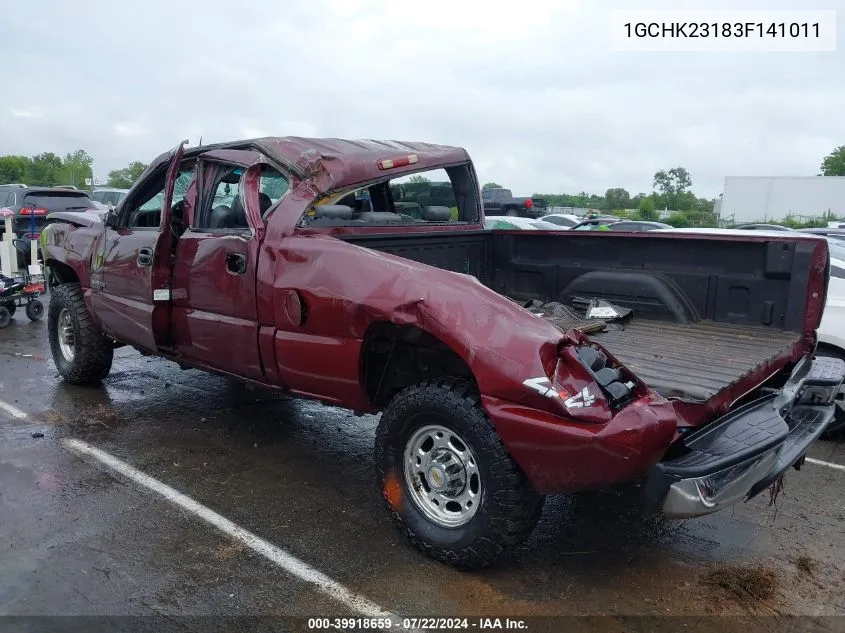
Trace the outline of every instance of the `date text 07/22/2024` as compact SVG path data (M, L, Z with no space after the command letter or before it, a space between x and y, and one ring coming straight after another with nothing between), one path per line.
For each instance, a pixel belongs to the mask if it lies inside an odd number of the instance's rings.
M463 618L426 617L414 618L404 618L400 621L389 618L357 618L308 618L308 630L355 630L366 631L389 630L395 627L399 630L416 630L423 631L446 630L524 630L528 628L526 622L520 619L491 617Z

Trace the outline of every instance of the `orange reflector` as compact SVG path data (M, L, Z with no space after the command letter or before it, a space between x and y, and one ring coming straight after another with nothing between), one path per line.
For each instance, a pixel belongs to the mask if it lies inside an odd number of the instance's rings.
M407 166L417 163L419 159L416 154L410 155L392 159L385 159L378 161L377 165L379 169L383 170Z
M394 472L388 472L383 482L383 496L393 510L401 513L403 504L403 497L402 486L397 476Z

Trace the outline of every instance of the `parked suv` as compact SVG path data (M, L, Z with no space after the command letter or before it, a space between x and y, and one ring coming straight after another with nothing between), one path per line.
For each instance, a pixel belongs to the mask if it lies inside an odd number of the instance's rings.
M13 229L17 237L28 240L38 238L45 224L47 213L63 211L84 211L95 207L92 201L84 191L64 188L30 187L11 187L0 189L0 208L7 207L16 213L13 222ZM4 226L0 223L0 236L5 231Z

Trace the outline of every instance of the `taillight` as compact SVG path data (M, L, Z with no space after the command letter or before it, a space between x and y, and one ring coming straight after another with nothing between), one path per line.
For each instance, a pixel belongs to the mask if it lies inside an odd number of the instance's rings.
M392 159L384 159L378 161L377 165L380 170L383 170L402 167L418 163L418 156L414 154Z
M25 207L20 210L20 215L25 216L42 216L47 214L47 209L41 208L37 208Z
M525 205L527 209L531 209L534 205L533 201L530 197L528 200L527 198Z

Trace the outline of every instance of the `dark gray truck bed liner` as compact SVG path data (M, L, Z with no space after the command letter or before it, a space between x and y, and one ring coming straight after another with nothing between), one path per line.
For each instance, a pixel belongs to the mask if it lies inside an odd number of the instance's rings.
M681 324L635 318L622 329L610 329L605 332L588 334L590 338L604 347L643 381L663 396L697 402L705 401L770 361L790 353L801 337L799 333L779 331L763 327L738 326L705 321Z

